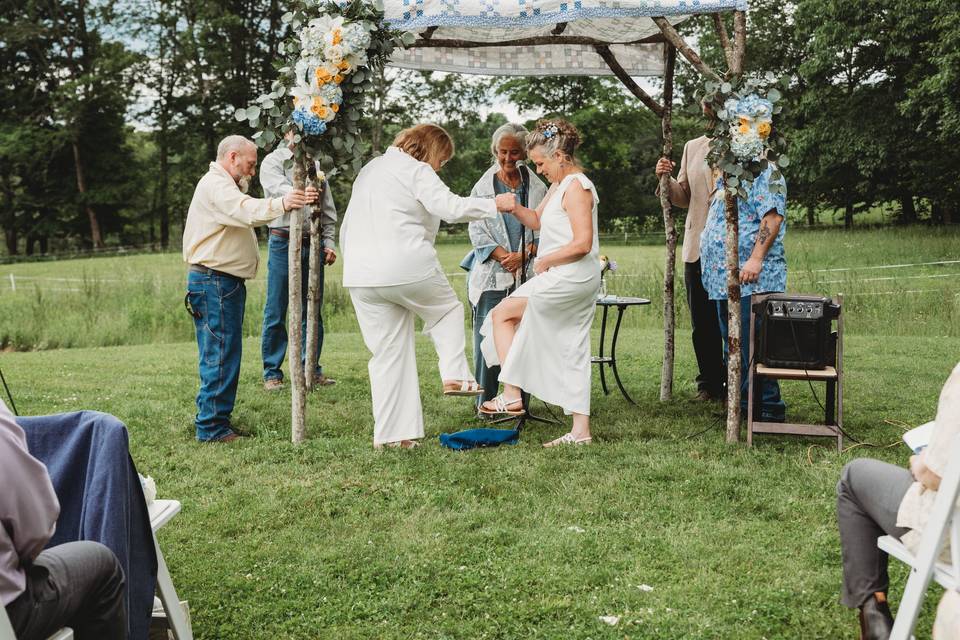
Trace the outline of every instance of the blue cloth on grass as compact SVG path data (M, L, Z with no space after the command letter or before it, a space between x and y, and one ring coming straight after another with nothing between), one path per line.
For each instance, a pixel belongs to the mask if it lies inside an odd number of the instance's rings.
M73 541L90 540L104 544L115 553L123 569L126 581L126 603L130 640L147 640L152 611L157 571L157 561L147 508L138 474L129 453L129 441L126 426L112 415L93 411L82 411L48 416L19 417L15 420L25 432L29 453L46 465L60 505L56 530L47 547Z
M443 434L439 436L441 445L456 450L466 450L479 447L492 447L504 444L516 444L519 439L519 429L476 428L449 434Z

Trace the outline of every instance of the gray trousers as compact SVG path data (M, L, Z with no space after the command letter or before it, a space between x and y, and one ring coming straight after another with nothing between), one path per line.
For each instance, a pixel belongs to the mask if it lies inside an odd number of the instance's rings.
M862 458L851 461L844 467L837 488L837 513L843 565L843 587L841 602L849 608L858 607L875 592L886 592L889 584L887 571L888 555L877 547L877 538L887 534L899 538L909 530L896 525L897 513L902 499L914 481L909 470L874 459Z
M122 568L113 552L97 542L80 541L55 546L40 553L27 570L26 591L5 607L18 640L43 640L64 626L72 628L76 640L125 640L127 633L125 606L125 581Z

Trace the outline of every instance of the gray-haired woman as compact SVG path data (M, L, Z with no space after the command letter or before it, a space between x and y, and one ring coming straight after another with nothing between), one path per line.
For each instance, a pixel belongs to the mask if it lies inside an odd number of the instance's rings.
M533 277L533 258L536 253L536 235L532 230L524 228L518 219L509 213L502 212L496 218L473 222L469 226L469 234L473 249L460 265L470 271L468 278L468 295L473 311L475 376L485 390L477 403L494 398L498 388L499 366L487 367L480 349L481 338L479 331L487 314L520 282L521 259L526 252L525 278ZM470 195L476 197L493 197L497 194L514 193L518 202L534 210L546 195L546 186L522 163L526 159L525 140L528 131L521 125L508 123L499 127L492 136L491 150L494 160L493 164L476 183Z

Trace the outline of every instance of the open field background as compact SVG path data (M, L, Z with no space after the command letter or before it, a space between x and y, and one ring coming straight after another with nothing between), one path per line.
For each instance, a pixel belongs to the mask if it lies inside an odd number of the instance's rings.
M414 452L372 452L366 356L348 301L336 284L339 268L328 273L324 367L339 383L310 395L307 442L298 448L289 444L289 393L267 394L260 389L259 328L264 274L249 285L245 351L235 420L256 436L231 446L197 445L192 435L197 358L189 320L182 308L183 268L177 255L150 255L0 267L0 332L7 347L0 364L23 415L92 408L118 415L130 428L132 454L142 472L156 478L160 496L180 499L185 509L159 536L179 592L191 605L197 638L855 638L855 616L837 604L840 558L834 511L834 487L843 463L862 454L905 465L909 451L898 441L901 430L932 418L940 386L960 354L960 266L958 260L959 234L897 229L848 233L788 233L791 291L847 294L845 427L856 439L888 448L853 446L841 455L825 440L763 437L753 449L724 445L719 407L692 403L693 358L685 331L678 339L676 400L658 402L661 343L658 294L663 250L653 247L604 246L621 266L610 282L612 291L655 298L653 306L629 311L618 351L626 385L639 406L594 388L595 446L561 451L540 449L539 443L562 433L559 426L533 425L515 447L460 454L439 448L436 434L473 425L470 402L442 398L430 342L418 338L419 369L427 429L427 445ZM794 382L784 388L791 418L813 417L820 408L807 386ZM440 247L447 272L452 274L466 247L456 244ZM928 635L938 591L933 588L917 636ZM907 573L893 564L894 601ZM622 616L615 628L598 621L603 615Z
M0 347L19 350L193 341L193 325L182 304L185 289L185 270L179 253L165 253L0 265ZM788 289L795 292L832 294L845 293L848 312L847 332L861 334L945 336L960 337L960 228L890 227L852 232L791 230L786 236L789 271ZM606 238L601 250L619 263L619 270L608 278L610 292L647 297L654 302L648 309L625 316L625 327L654 329L662 327L662 278L664 262L662 245L623 245L613 236ZM323 314L327 331L352 333L358 330L349 297L340 286L341 265L337 263L327 270ZM266 280L265 248L259 274L249 282L245 335L259 336ZM438 246L442 262L455 288L465 300L466 273L457 267L469 244L455 238ZM678 324L685 328L689 322L683 302L682 268L677 279Z

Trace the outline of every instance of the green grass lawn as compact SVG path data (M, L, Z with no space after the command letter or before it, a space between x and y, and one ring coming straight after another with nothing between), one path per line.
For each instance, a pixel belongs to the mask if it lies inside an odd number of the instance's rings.
M327 276L325 370L339 380L336 386L317 390L308 401L308 439L301 447L289 444L290 393L268 394L261 389L258 339L265 273L249 284L245 349L235 420L256 436L233 445L199 445L192 439L197 356L189 319L182 307L184 267L175 253L0 266L0 363L22 414L94 409L117 414L130 428L132 454L140 470L156 478L160 497L180 499L184 510L159 537L180 595L190 601L197 638L855 638L855 615L839 606L840 560L833 492L843 463L862 454L906 465L908 450L898 442L903 428L932 418L940 389L960 348L960 265L922 263L956 261L959 232L921 229L788 233L791 291L846 293L845 426L854 437L886 448L856 445L839 455L829 440L759 436L755 448L725 445L720 407L692 403L694 367L681 291L675 401L658 402L662 342L659 283L663 268L662 248L608 245L603 250L621 263L609 286L615 292L650 297L655 304L630 311L617 353L625 383L639 406L602 393L595 375L593 422L595 446L545 451L538 444L561 434L565 427L532 424L515 447L455 454L438 446L437 434L473 425L469 400L443 398L430 342L418 338L419 369L427 429L426 445L415 451L374 452L365 351L335 266ZM807 385L789 382L784 389L790 419L814 419L820 408ZM439 248L447 272L454 273L465 246L453 243ZM929 634L938 589L932 588L918 634ZM894 562L892 597L896 603L907 573ZM598 620L620 615L616 627ZM451 278L462 295L464 278Z
M21 412L33 414L92 408L120 415L131 431L131 450L140 470L156 478L160 496L182 500L183 512L159 535L180 595L190 601L197 638L855 638L854 616L837 604L840 559L834 512L834 488L842 463L860 454L906 464L907 448L855 449L839 456L828 440L762 437L753 449L724 445L718 407L691 403L692 356L685 339L679 343L677 400L658 403L660 335L658 331L629 329L620 343L625 379L639 406L594 388L594 446L546 451L538 443L561 434L563 427L532 425L517 446L458 454L438 447L436 435L472 424L469 401L441 398L432 347L421 338L418 352L428 438L415 452L372 451L370 403L363 347L358 335L330 334L323 362L339 383L312 393L308 403L308 440L301 447L289 444L289 393L267 394L260 386L256 339L246 341L236 420L256 435L235 445L199 445L193 440L192 419L196 378L195 345L184 343L3 354L1 363ZM960 349L960 339L850 337L847 347L846 426L859 439L879 444L896 443L901 429L884 420L916 424L932 417L939 388ZM807 387L795 382L784 390L794 416L813 416L818 408ZM902 587L906 572L894 567L895 595ZM604 615L622 616L616 628L598 621ZM930 606L922 623L930 629Z

